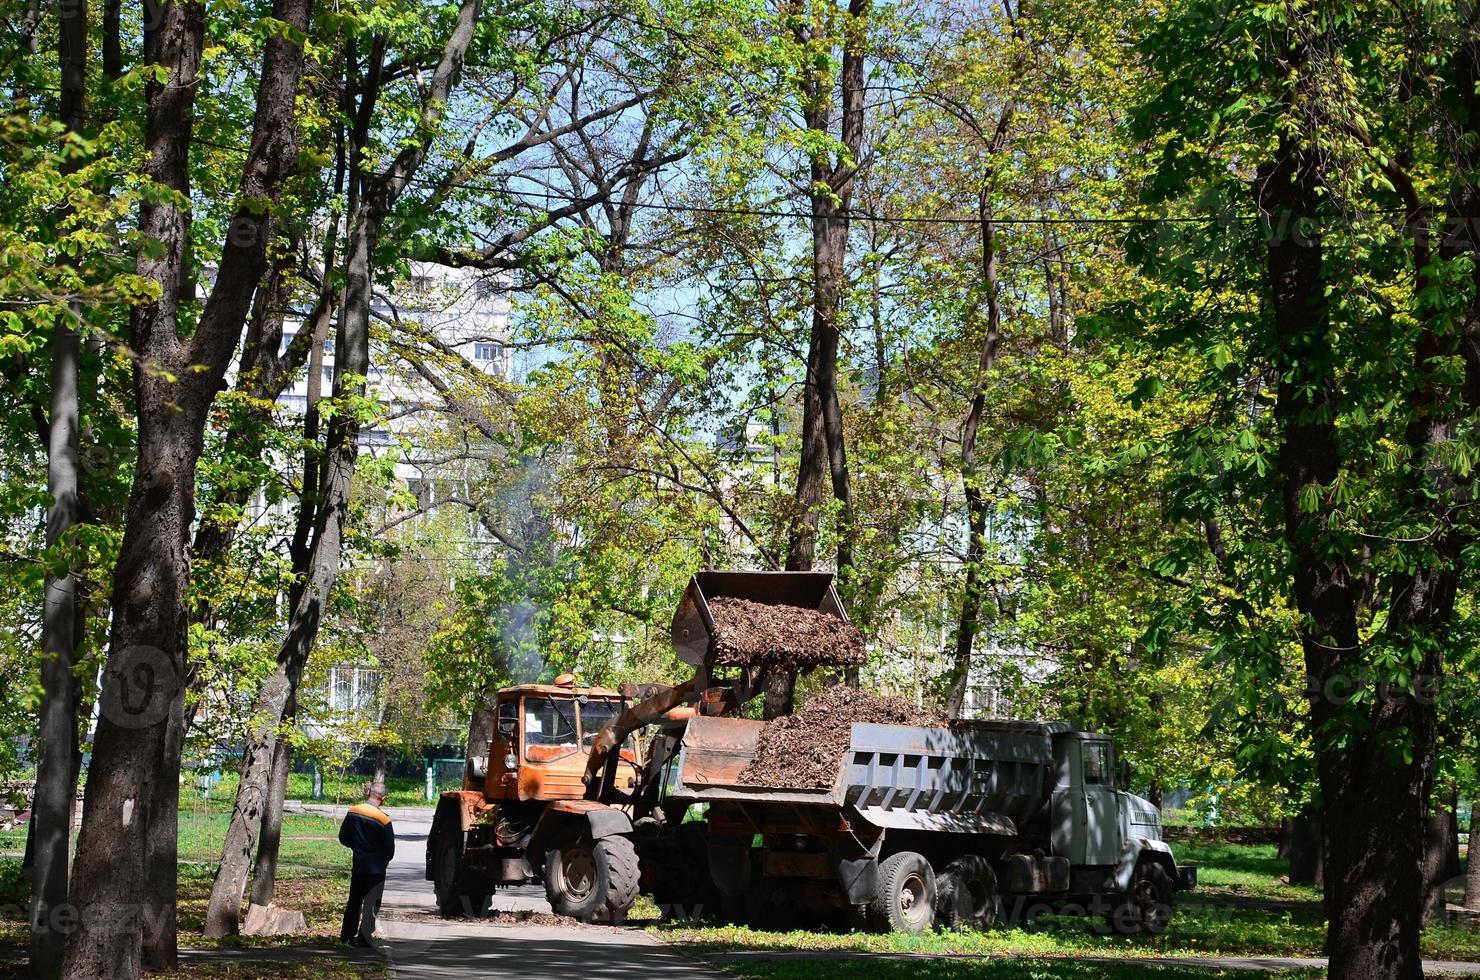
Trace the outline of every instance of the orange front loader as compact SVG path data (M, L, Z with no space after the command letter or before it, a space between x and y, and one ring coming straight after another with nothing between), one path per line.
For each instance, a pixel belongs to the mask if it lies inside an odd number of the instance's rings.
M623 685L621 690L578 686L573 675L563 675L552 685L523 685L502 689L472 718L462 790L442 793L428 840L426 877L434 883L440 913L447 915L481 915L496 887L542 881L555 912L585 920L621 921L641 887L665 905L703 903L714 893L707 873L707 833L702 822L683 823L688 804L666 799L688 718L732 713L760 689L761 673L748 669L717 678L711 655L714 622L706 603L719 595L811 609L845 618L828 572L700 572L694 577L675 614L672 638L681 659L697 668L695 677L681 685ZM656 724L658 733L639 744L633 736Z

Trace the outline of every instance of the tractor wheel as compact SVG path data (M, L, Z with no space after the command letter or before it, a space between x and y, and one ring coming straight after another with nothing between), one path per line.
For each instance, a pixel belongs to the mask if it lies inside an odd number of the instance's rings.
M620 924L636 896L639 880L638 860L631 840L619 835L593 841L584 834L572 834L547 852L544 873L547 896L555 913L588 922L600 917Z
M903 851L886 858L879 866L876 896L868 908L868 922L875 931L921 933L929 929L933 923L936 898L936 878L928 861L919 853Z
M435 857L433 882L438 913L445 918L476 917L483 915L488 909L489 897L486 893L470 891L464 883L461 865L461 834L455 831L439 834Z
M952 931L987 930L998 919L1000 898L995 872L986 858L976 855L965 855L950 862L937 877L937 898L936 917L938 926Z
M1160 935L1167 929L1172 913L1173 884L1170 877L1162 865L1154 861L1140 863L1135 872L1129 890L1124 894L1107 915L1107 921L1114 931L1124 935L1147 934Z

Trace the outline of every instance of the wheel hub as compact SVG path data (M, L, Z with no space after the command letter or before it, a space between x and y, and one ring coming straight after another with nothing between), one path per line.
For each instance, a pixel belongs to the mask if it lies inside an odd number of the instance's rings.
M917 874L910 874L901 882L899 900L899 907L905 918L914 921L918 920L929 913L924 880Z
M597 874L593 855L589 849L584 847L576 847L565 853L562 862L562 875L566 893L573 902L579 903L589 897L596 885Z

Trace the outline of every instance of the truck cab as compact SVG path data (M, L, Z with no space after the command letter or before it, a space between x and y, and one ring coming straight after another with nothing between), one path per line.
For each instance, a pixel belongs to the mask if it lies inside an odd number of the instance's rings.
M1066 858L1073 869L1071 891L1090 894L1131 889L1136 876L1149 863L1161 869L1173 889L1195 888L1196 867L1176 864L1170 848L1162 839L1160 812L1153 804L1118 785L1125 770L1118 765L1110 736L1057 725L1052 737L1055 777L1050 806L1050 843L1052 854Z

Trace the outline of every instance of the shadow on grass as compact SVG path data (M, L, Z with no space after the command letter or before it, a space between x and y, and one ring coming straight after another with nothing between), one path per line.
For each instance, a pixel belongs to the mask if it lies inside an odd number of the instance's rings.
M827 980L831 978L849 978L865 974L873 980L1056 980L1211 980L1215 978L1279 978L1283 980L1314 978L1324 975L1322 970L1259 972L1179 965L1160 966L1142 962L1121 964L1100 961L1088 962L1048 959L1003 959L986 960L869 960L865 971L857 961L835 960L747 960L743 963L723 964L727 972L755 980Z

